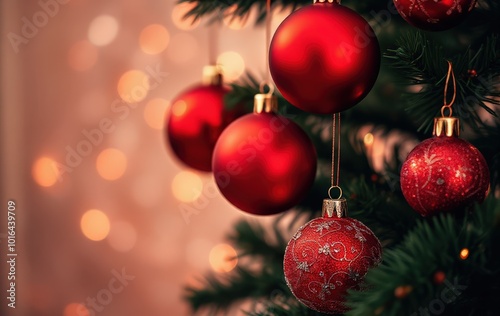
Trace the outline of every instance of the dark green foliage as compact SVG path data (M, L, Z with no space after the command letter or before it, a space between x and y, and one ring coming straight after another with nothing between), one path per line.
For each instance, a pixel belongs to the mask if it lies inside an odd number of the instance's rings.
M265 17L266 0L192 0L179 0L179 3L186 2L197 3L197 6L192 9L186 16L193 16L197 18L207 15L214 15L216 18L225 15L224 11L234 5L238 5L236 9L233 13L233 16L238 17L242 17L249 13L249 12L252 7L256 7L258 11L257 23L264 21ZM298 6L312 3L312 0L272 0L272 7L287 8L295 9Z
M440 299L449 284L458 284L466 288L458 287L457 292L445 297L445 301L449 298L450 302L446 302L446 315L468 315L472 312L467 305L469 300L482 300L476 289L468 288L474 286L476 278L489 279L489 284L482 284L498 295L500 290L500 261L498 256L500 231L500 206L495 198L489 198L482 206L476 206L472 214L460 219L455 218L451 215L442 215L426 220L419 220L415 228L408 233L403 241L396 248L384 251L383 262L379 267L369 271L365 279L369 289L364 292L351 292L348 303L353 309L346 315L373 315L376 310L383 310L383 315L411 315L421 308L428 309L434 299ZM409 285L414 289L403 299L395 299L394 290L400 285ZM433 275L438 271L443 271L447 277L445 283L439 285L433 282ZM460 251L466 247L471 252L466 260L460 260ZM499 312L500 306L494 302L489 302L490 307ZM472 315L485 315L475 313Z
M500 78L500 42L498 36L492 36L487 38L485 43L475 51L470 48L457 55L451 56L445 55L443 47L427 38L422 32L413 32L405 35L397 43L398 49L389 49L385 57L391 59L394 67L401 72L408 85L417 85L418 91L409 94L407 111L422 125L418 128L427 132L432 128L433 117L440 116L440 109L444 103L443 96L448 67L447 60L452 62L457 84L457 97L454 107L454 115L475 126L483 124L477 113L477 106L481 107L492 115L497 116L493 109L485 103L500 105L500 89L496 84ZM451 101L452 88L450 80L447 102ZM475 71L478 75L472 76L468 71Z
M269 298L273 292L288 292L283 276L282 259L287 242L276 226L272 234L268 233L260 224L256 223L251 224L245 221L241 221L235 225L234 232L228 238L239 250L239 260L244 262L246 257L250 260L245 264L241 264L230 274L225 277L216 276L210 273L205 279L203 289L189 287L186 291L186 296L194 311L208 308L212 312L222 311L226 310L233 304L244 299L251 298L255 300Z

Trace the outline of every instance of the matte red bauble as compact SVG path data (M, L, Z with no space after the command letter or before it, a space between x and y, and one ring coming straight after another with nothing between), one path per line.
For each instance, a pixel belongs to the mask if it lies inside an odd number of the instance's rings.
M229 92L228 88L222 85L221 77L218 73L214 72L205 75L206 82L191 88L180 94L177 98L173 100L167 116L168 121L166 131L166 135L171 148L176 157L189 167L202 171L211 171L211 166L213 149L217 140L224 128L237 118L243 114L241 110L233 110L229 111L224 108L224 95Z
M458 138L458 120L454 118L438 118L435 122L435 137L425 140L414 148L409 154L402 167L401 174L401 187L403 194L410 206L423 216L435 215L441 212L447 212L464 207L475 202L482 202L485 198L489 189L489 171L486 161L478 149L463 139Z
M324 200L323 209L323 217L314 219L301 227L291 239L285 251L284 262L284 273L287 284L296 298L302 303L312 309L324 313L333 314L346 312L348 308L344 305L346 298L347 290L352 289L359 290L361 282L369 269L379 264L382 251L380 242L371 230L359 221L344 216L347 203L345 199L339 200ZM325 211L325 208L337 208L333 211Z
M380 66L380 50L377 38L371 27L359 14L348 8L335 3L328 3L324 2L306 6L294 12L281 23L273 37L269 55L270 70L274 81L281 94L293 105L305 111L322 114L330 114L343 111L357 104L369 93L377 78Z
M295 205L303 199L314 181L316 170L316 151L310 140L303 130L291 120L269 111L265 112L249 114L240 118L227 127L221 135L214 149L213 162L213 171L216 182L221 192L228 201L241 210L256 215L271 215L287 210Z
M402 17L410 24L421 29L431 31L440 31L452 28L461 23L476 4L476 0L393 0L397 10Z

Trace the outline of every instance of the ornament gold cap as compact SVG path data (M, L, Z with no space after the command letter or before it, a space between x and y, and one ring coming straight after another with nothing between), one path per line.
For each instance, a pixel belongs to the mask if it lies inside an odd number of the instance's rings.
M450 137L454 136L458 137L459 135L459 119L455 117L439 117L434 119L434 124L433 135L436 136L445 136Z
M205 85L222 85L222 75L220 67L219 67L215 65L208 65L203 67L203 72L202 83Z
M338 199L324 199L323 202L322 209L322 213L323 217L331 218L333 217L342 218L347 216L347 202L345 198L342 198Z
M256 94L254 97L254 113L273 113L277 111L278 105L277 98L275 95L271 94Z

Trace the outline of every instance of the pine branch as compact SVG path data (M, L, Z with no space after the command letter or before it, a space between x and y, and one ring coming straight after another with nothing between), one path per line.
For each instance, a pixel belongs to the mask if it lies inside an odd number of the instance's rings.
M271 297L273 292L287 293L289 292L283 277L283 267L282 262L285 248L288 242L278 228L277 221L272 229L266 229L257 222L252 223L242 220L235 225L234 232L229 235L228 239L233 242L238 251L240 262L236 270L224 276L210 274L206 276L202 288L188 287L186 297L193 310L207 309L213 312L224 311L237 302L249 298L254 299ZM247 257L247 263L241 263Z
M280 301L276 302L272 301L267 302L262 306L257 307L255 311L249 312L248 311L247 315L252 316L326 316L327 314L320 313L310 309L301 304L295 299L290 299L286 301Z
M203 288L187 287L186 290L185 298L189 303L194 312L202 310L208 310L212 313L216 313L222 311L227 311L234 303L247 299L251 299L268 298L276 290L285 290L278 285L286 286L282 276L284 272L278 273L264 266L258 271L253 271L244 267L239 266L231 273L224 276L218 276L211 274L206 277L204 283Z
M451 215L443 215L427 220L421 220L413 230L409 232L402 243L392 250L385 250L382 264L368 273L365 280L369 289L364 292L351 292L347 304L353 308L347 315L412 315L420 313L419 309L427 309L432 300L439 299L450 285L457 282L468 289L459 288L461 293L455 293L453 300L447 301L446 315L468 315L474 309L481 309L480 304L466 311L464 307L472 301L482 301L481 292L493 291L498 296L500 283L500 260L497 254L499 249L500 209L499 201L490 196L482 205L476 206L473 214L461 220L455 218ZM436 271L442 271L446 276L446 282L436 285L432 278ZM490 279L484 286L491 286L479 293L475 279ZM407 296L395 298L395 290L401 286L406 286L408 290ZM460 260L460 252L466 247L470 252L466 260ZM493 309L491 301L486 310L498 310L498 306Z
M500 41L498 36L491 36L487 38L485 43L475 52L470 48L462 54L454 56L445 56L441 47L427 39L421 32L414 32L402 37L397 43L399 49L389 49L385 56L392 61L393 66L401 72L408 85L413 85L418 92L408 93L409 104L407 109L420 125L419 129L427 133L431 129L434 117L438 116L443 102L443 94L448 65L445 61L450 60L453 64L455 74L457 81L457 99L453 108L454 114L465 122L472 124L476 128L483 125L477 113L478 105L497 118L497 113L491 109L488 103L500 105L500 90L497 85L500 78ZM477 76L471 72L476 71Z
M264 21L266 13L266 4L267 0L179 0L178 3L188 2L189 3L196 3L196 6L187 13L185 17L194 17L197 19L207 15L218 15L219 19L226 16L237 17L244 17L249 14L251 10L254 6L257 10L257 23L260 23ZM312 4L311 0L272 0L272 8L279 7L277 8L295 10L300 5ZM227 10L231 7L236 9L228 15Z
M382 191L374 185L368 185L364 179L360 178L350 182L345 191L347 197L349 197L349 216L358 219L372 229L377 236L386 247L394 246L400 242L400 236L404 236L407 232L415 226L417 215L399 196Z
M266 265L273 264L280 262L283 258L285 249L288 242L280 231L277 224L273 225L272 230L263 228L264 227L255 221L252 225L250 222L242 220L235 225L234 232L227 237L240 251L238 253L240 257L249 256L262 259Z

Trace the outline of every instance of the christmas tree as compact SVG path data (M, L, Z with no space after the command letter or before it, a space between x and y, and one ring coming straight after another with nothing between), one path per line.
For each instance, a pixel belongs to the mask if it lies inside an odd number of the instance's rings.
M368 271L359 287L349 290L346 297L347 315L500 315L500 305L496 300L500 294L500 190L499 183L500 157L500 126L497 114L500 103L500 4L493 0L468 1L389 1L385 0L347 1L341 3L363 17L370 25L380 45L381 67L373 89L359 104L342 111L342 145L340 186L349 204L349 216L367 225L380 240L383 250L381 263ZM299 226L320 216L321 203L329 187L332 150L332 116L299 110L278 93L279 113L293 119L313 140L318 157L318 170L314 184L306 196L299 204L276 218L273 226L260 225L258 217L250 222L245 220L228 229L228 239L236 247L240 260L236 269L225 275L206 275L202 286L186 288L186 298L194 311L227 312L245 300L253 302L245 311L250 315L324 315L299 303L285 282L283 263L287 244ZM457 202L466 192L445 192L430 198L430 204L436 206L429 214L412 204L415 194L411 188L422 184L409 183L410 192L401 185L406 174L400 172L409 152L422 141L432 139L434 118L453 116L460 121L460 138L468 140L484 157L488 167L482 168L478 159L471 167L477 177L482 172L489 172L489 191L479 193L472 203ZM225 17L244 18L254 9L258 12L255 25L263 23L267 17L265 0L180 0L196 4L188 14L197 18L209 16L214 24ZM259 94L260 78L256 78L249 73L245 79L231 85L231 91L225 97L225 107L231 109L240 104L253 104L254 95ZM298 10L311 5L312 0L272 0L270 13L285 9ZM450 159L444 163L443 169L464 157L455 143L445 150ZM373 76L373 70L366 64L366 72L358 76L358 81ZM416 182L425 181L426 171L418 168ZM432 180L439 186L445 179ZM454 133L458 134L458 126L453 123ZM326 31L319 28L316 35Z

